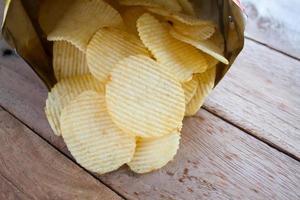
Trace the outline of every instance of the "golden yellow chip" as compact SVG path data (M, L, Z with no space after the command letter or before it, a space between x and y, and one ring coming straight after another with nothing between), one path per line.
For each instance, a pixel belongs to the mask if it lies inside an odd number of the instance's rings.
M106 100L109 112L113 120L124 132L131 133L141 137L159 137L167 134L175 130L180 130L182 125L182 120L184 116L185 102L184 92L180 84L167 73L161 70L161 65L146 56L130 56L117 64L111 74L111 79L106 86Z
M187 106L188 103L192 98L195 94L197 90L199 83L197 76L194 76L192 80L189 81L182 84L183 90L184 90L185 98L185 102Z
M55 41L53 45L53 67L55 76L58 81L62 79L63 78L71 77L72 76L88 74L89 73L89 69L87 65L86 57L85 53L81 51L73 45L71 43L64 41Z
M166 165L170 161L171 161L176 154L179 147L180 139L180 132L175 132L159 138L149 139L137 139L137 143L135 153L133 158L128 164L131 170L137 173L146 173L160 168Z
M84 75L82 76L76 76L64 79L58 82L51 90L48 94L48 97L46 101L45 112L50 125L53 131L57 136L61 135L59 120L61 112L65 105L66 105L74 98L82 92L86 90L94 90L100 93L104 93L104 85L99 82L94 78L90 75Z
M53 30L48 34L48 40L52 41L63 40L70 42L82 51L85 51L87 45L89 41L92 36L99 28L107 26L119 27L123 25L122 19L119 13L108 4L101 0L76 0L69 8Z
M181 6L183 10L183 14L184 13L188 15L195 16L195 12L194 8L192 4L189 0L178 0L178 1Z
M188 36L194 39L199 40L205 40L211 37L215 32L215 27L212 23L208 23L204 25L197 25L193 26L184 24L182 23L174 22L173 25L174 30L186 36Z
M206 59L208 63L208 69L210 69L216 66L220 61L211 56L207 55L206 58Z
M180 22L184 24L191 25L203 25L209 23L208 21L205 21L198 18L194 16L188 15L183 13L177 12L172 11L154 7L153 8L149 7L148 6L147 10L158 15L164 16L166 19L177 22Z
M39 17L38 18L41 29L47 34L51 32L56 25L58 21L62 18L66 11L72 4L75 1L71 0L43 0L40 6L39 15Z
M180 5L177 1L178 0L119 0L119 2L121 5L134 6L139 6L152 7L165 9L173 11L181 11L182 9Z
M190 81L194 73L200 73L205 71L207 67L207 62L205 58L205 54L199 51L194 47L177 40L170 35L168 27L161 23L154 17L150 14L146 13L139 18L137 22L138 31L141 39L144 44L152 53L158 62L161 63L164 70L171 72L175 76L178 81L183 82Z
M140 54L145 55L149 55L148 51L143 44L137 37L126 32L115 28L109 27L105 27L107 28L102 28L94 35L89 44L87 48L87 61L90 71L98 80L102 82L106 82L111 71L115 67L116 63L122 59L131 55L136 55Z
M123 19L124 23L126 27L126 30L130 33L136 35L138 35L138 33L136 25L137 19L147 11L144 8L140 7L127 7L125 8L120 10L121 15Z
M115 170L132 159L135 149L136 144L135 137L124 133L113 123L107 111L104 94L100 94L94 91L85 91L78 96L68 105L63 109L60 120L61 124L61 129L63 138L69 150L79 164L91 171L101 174Z
M224 57L223 52L224 52L224 48L222 44L218 44L214 39L215 38L211 38L208 40L197 40L179 33L171 28L170 33L176 39L191 45L204 52L208 54L226 65L229 64L228 60Z
M203 104L205 99L210 93L212 90L213 89L216 75L216 67L214 67L212 68L207 70L206 72L199 74L196 75L198 78L199 83L198 88L195 94L190 101L186 107L185 116L191 116L195 115L200 108Z

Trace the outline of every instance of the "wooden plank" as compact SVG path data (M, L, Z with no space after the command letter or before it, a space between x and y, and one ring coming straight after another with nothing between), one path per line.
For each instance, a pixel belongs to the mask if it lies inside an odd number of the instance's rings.
M180 150L174 161L164 168L156 172L143 175L138 175L131 172L125 167L115 172L99 177L99 179L129 199L197 199L201 198L214 199L242 199L246 198L257 199L295 199L300 198L300 167L299 162L283 154L232 126L202 109L197 117L187 119L184 124L183 137ZM61 139L54 136L48 126L42 110L46 96L46 89L33 75L29 79L30 70L21 64L7 66L6 62L12 58L4 58L0 67L0 104L37 131L44 138L63 151L66 155L70 156Z
M290 55L294 57L300 58L300 26L295 22L299 19L300 1L298 0L272 0L272 4L269 0L241 0L245 7L248 17L246 31L246 36L254 39L273 48L277 49Z
M207 112L202 110L199 117L195 118L190 118L185 121L181 148L174 161L162 169L156 172L143 175L138 175L131 172L125 167L118 171L98 177L103 181L110 186L129 199L199 199L204 197L207 199L243 199L247 198L254 199L296 199L300 197L300 164L296 161L260 142L212 115ZM48 159L54 162L60 163L60 160ZM27 165L32 169L31 163ZM25 146L33 147L31 144ZM34 144L33 149L37 148ZM64 179L60 176L59 180ZM20 149L24 149L23 145Z
M109 200L114 199L123 199L108 188L64 156L26 127L1 108L0 109L0 174L8 179L16 187L25 194L27 198L34 199L105 199ZM9 196L10 191L2 190L0 192ZM14 192L15 197L20 196L19 192ZM2 185L1 189L5 189Z
M0 199L11 200L18 200L16 199L28 200L32 199L32 198L28 196L24 193L21 191L4 177L1 174L0 177Z
M229 72L209 97L205 104L205 108L214 113L241 127L257 137L262 139L274 145L298 158L300 158L300 97L300 62L253 42L247 40L244 50Z
M7 109L12 113L18 118L26 124L33 130L40 133L47 134L41 136L44 137L50 136L49 141L56 144L60 149L65 146L62 140L52 135L52 131L49 125L46 120L44 112L45 99L47 96L47 89L38 77L24 61L14 54L10 55L6 55L2 52L10 48L2 41L0 43L1 56L0 65L0 105Z
M174 161L162 169L157 172L144 175L137 175L130 172L125 168L119 171L100 177L104 181L108 184L116 188L129 199L139 198L140 199L251 199L300 199L300 163L292 159L250 136L233 127L225 122L205 111L201 110L198 117L185 119L180 150Z

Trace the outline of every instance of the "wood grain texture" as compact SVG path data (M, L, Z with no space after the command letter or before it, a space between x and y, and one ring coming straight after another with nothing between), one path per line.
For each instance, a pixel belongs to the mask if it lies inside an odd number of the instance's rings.
M122 198L112 191L60 153L1 108L0 109L0 177L6 177L10 182L5 187L0 183L1 194L7 198L0 198L5 199L9 198L14 199L90 199L105 199L109 200Z
M31 198L24 193L15 186L8 180L0 174L0 199L11 200L15 200L19 199L26 200L30 200Z
M299 158L300 158L300 77L300 62L248 40L247 39L244 50L232 67L229 72L209 97L205 104L205 108L212 112L241 127L257 137L262 139Z
M37 132L48 135L50 143L54 143L61 148L65 146L61 139L51 134L52 130L47 122L46 117L44 112L45 100L47 96L47 88L33 71L23 60L14 53L10 55L4 55L5 50L10 49L7 44L0 40L0 58L0 105L12 113L23 122L28 125L31 129ZM42 135L43 137L46 135Z
M300 168L299 163L256 139L235 128L209 113L201 109L198 117L190 118L185 121L181 148L174 161L164 168L156 172L144 175L137 175L131 172L125 167L118 171L99 177L99 179L129 199L226 199L230 198L237 199L242 199L246 198L259 199L273 198L278 199L295 199L300 198L300 176ZM60 138L53 135L44 116L43 109L46 93L46 89L36 78L24 63L13 64L19 60L13 56L1 60L0 71L0 104L34 129L44 138L66 154L71 157ZM13 63L10 59L16 59Z
M153 173L142 175L138 175L129 172L126 168L99 178L115 188L130 199L242 199L300 199L300 164L296 161L262 143L203 110L200 110L199 117L187 118L184 123L180 150L174 161L170 163L162 169Z
M246 29L246 36L255 40L293 56L294 57L300 58L300 27L298 24L299 19L300 1L298 0L258 0L241 0L246 10L248 17Z

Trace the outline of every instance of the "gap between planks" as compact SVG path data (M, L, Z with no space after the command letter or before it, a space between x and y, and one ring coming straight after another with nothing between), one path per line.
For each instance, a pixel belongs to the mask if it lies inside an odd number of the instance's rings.
M8 113L25 126L29 129L36 135L43 140L49 145L53 148L55 149L63 155L69 160L75 164L87 173L89 174L118 195L124 199L128 199L122 194L116 190L108 184L103 181L93 173L87 170L81 166L75 161L73 160L65 153L51 143L45 138L43 137L26 124L22 121L16 116L1 105L0 104L0 108L1 108ZM221 116L220 116L204 107L200 108L206 111L226 123L241 131L242 132L247 134L255 139L259 142L265 143L267 145L271 148L275 149L280 153L284 153L282 154L286 155L299 162L299 159L293 155L283 149L282 149L276 145L264 140L263 138L260 138L254 135L241 127L234 124ZM189 117L189 118L194 119L194 118L202 120L201 119L201 117L197 116Z
M300 113L300 94L298 88L300 85L300 71L298 67L300 62L259 44L247 39L243 50L231 69L228 72L219 85L215 89L207 99L204 105L209 110L239 126L255 135L259 138L263 138L281 147L298 158L300 158L299 147L297 143L300 141L300 133L299 118L297 117Z
M203 109L215 116L219 118L225 122L240 130L240 131L245 133L262 142L282 153L294 159L299 162L300 162L300 158L299 158L286 150L282 148L278 145L277 145L271 141L266 139L267 138L260 137L254 134L242 127L236 124L235 124L229 120L218 114L210 110L204 104L202 108ZM198 116L193 116L196 117Z
M109 200L114 199L125 199L116 193L108 187L103 184L97 178L93 177L79 166L60 152L37 134L31 130L31 129L0 106L0 117L1 135L0 140L2 144L0 156L0 177L3 181L0 185L0 197L11 197L6 199L11 199L12 196L17 197L21 195L23 197L14 199L48 199L59 198L67 199L73 197L82 198L105 199ZM66 187L64 191L61 190L61 185ZM8 184L3 184L4 181ZM78 187L83 188L78 190Z
M113 188L111 187L101 180L94 174L84 168L76 162L73 160L60 149L55 146L51 143L45 138L40 135L42 134L39 134L29 126L16 116L4 107L5 106L0 105L0 110L2 109L10 115L16 120L30 130L36 135L50 146L56 150L61 154L68 160L75 164L76 165L84 171L90 175L105 186L110 189L118 195L125 200L126 198L120 193ZM7 179L7 177L3 177L6 179L17 188L20 190L18 187L17 187ZM1 173L0 176L3 176ZM25 194L23 191L22 192Z
M34 198L28 194L24 192L22 188L20 188L12 182L4 175L0 173L0 191L1 191L0 195L1 199L12 199L13 196L13 199L16 199L29 200ZM4 191L6 192L3 192Z
M263 46L265 46L265 47L277 52L286 56L292 59L294 59L298 61L300 61L300 58L294 56L288 53L281 50L275 48L271 46L267 43L264 43L249 36L245 36L245 40L246 39L253 41L253 42Z
M107 174L97 178L102 180L123 192L126 198L131 199L139 199L136 194L146 195L144 199L152 199L153 195L158 195L157 189L152 186L157 184L161 195L168 195L165 197L184 197L181 195L182 190L192 188L198 194L190 195L198 198L200 194L209 195L212 200L214 196L226 198L230 195L237 197L247 196L262 197L268 195L286 197L298 196L297 183L300 179L291 177L292 172L297 174L297 167L299 163L290 159L289 157L265 145L254 138L244 135L237 129L209 113L207 114L201 110L205 116L186 119L187 125L184 129L185 140L185 146L181 147L183 151L180 151L177 159L170 163L163 169L147 175L141 175L133 174L123 168L110 174ZM193 138L192 134L196 127L195 126L201 127L205 133L204 138ZM203 126L197 121L212 121L213 118L219 119L219 127L215 127L210 123ZM224 145L218 146L214 150L210 148L210 141L219 140L215 145L221 141L225 142ZM232 138L222 139L222 131L229 129L227 132L235 133ZM273 151L274 159L262 159L268 151ZM241 186L235 185L235 179L240 180L242 177L243 181ZM232 145L237 138L237 132L243 137L237 141L236 145ZM201 163L201 168L197 169L194 162ZM203 147L195 151L195 143ZM243 145L245 145L244 153L238 153ZM278 192L271 191L272 187L278 187ZM249 146L257 152L254 157ZM165 188L158 182L162 181L167 184ZM234 191L230 192L229 188L238 187ZM214 131L222 127L220 134ZM238 174L232 172L237 167ZM179 192L175 192L172 188L176 187ZM282 182L285 182L287 188L283 187ZM181 178L181 169L185 169ZM204 156L205 158L199 158L199 154ZM231 153L226 153L229 147ZM220 162L221 160L225 162L223 166ZM224 181L218 181L219 178L223 179L224 176ZM195 156L186 156L187 153ZM210 161L215 161L213 166ZM180 183L175 183L177 178ZM210 167L218 167L212 170ZM181 184L187 184L187 186L181 186ZM202 144L198 144L203 139ZM232 144L227 144L230 140ZM131 183L133 187L128 187ZM250 160L253 164L249 165ZM261 165L262 160L265 164ZM38 134L33 131L32 134ZM65 155L70 156L67 152ZM206 158L205 154L209 154ZM247 173L243 172L247 169ZM238 176L234 177L234 173ZM217 176L217 180L213 177ZM216 172L216 175L211 174ZM138 191L138 193L132 191ZM229 161L224 160L229 159ZM198 189L193 188L198 187Z
M300 39L299 35L300 31L300 27L295 24L295 19L299 18L299 12L300 5L299 0L275 0L270 4L269 0L241 0L241 2L245 8L245 12L248 16L246 30L245 32L247 37L248 36L271 47L294 57L300 58L300 50L299 45Z

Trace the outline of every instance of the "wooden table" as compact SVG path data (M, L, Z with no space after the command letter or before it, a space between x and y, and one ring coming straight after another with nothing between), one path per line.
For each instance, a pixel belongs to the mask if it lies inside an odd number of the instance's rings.
M247 26L245 48L228 74L220 83L195 117L185 118L180 151L174 160L159 171L143 175L134 174L124 167L117 171L101 176L94 175L80 167L71 156L61 138L53 135L45 117L43 109L47 95L46 88L26 64L17 56L9 51L5 43L1 42L0 77L0 199L152 199L289 199L293 200L300 199L300 35L299 16L300 4L299 0L259 0L243 0L249 17Z

